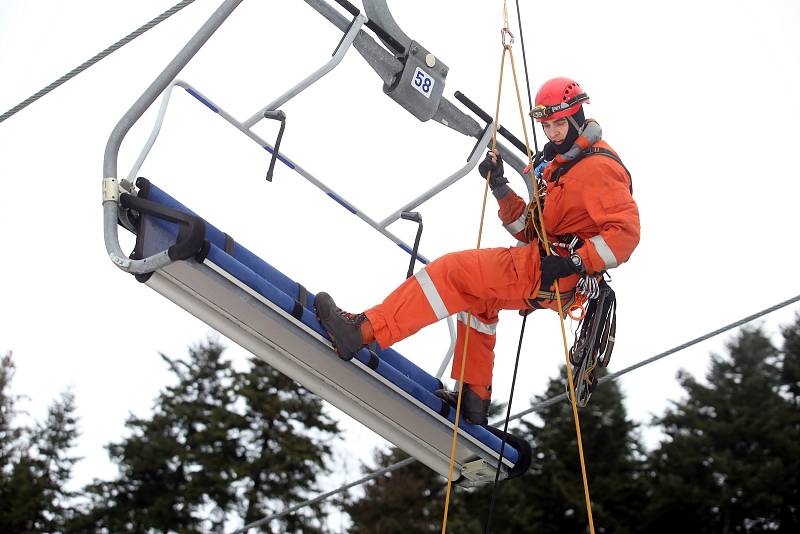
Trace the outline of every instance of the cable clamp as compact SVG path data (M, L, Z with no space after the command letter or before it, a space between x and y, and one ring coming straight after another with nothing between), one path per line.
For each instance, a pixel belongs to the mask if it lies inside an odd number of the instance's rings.
M109 201L118 202L119 200L119 189L117 181L115 177L107 177L103 179L103 202Z

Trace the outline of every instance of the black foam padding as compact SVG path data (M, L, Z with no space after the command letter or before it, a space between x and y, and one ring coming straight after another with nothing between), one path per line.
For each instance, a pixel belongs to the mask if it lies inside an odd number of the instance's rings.
M509 469L508 478L514 478L523 475L530 467L532 460L532 449L529 443L521 438L491 426L486 425L484 428L502 440L507 444L515 448L519 454L519 459L510 471Z
M233 238L228 234L224 233L225 242L224 247L225 252L229 255L233 256L234 254L235 242Z
M369 349L370 358L367 364L372 370L377 370L378 366L379 366L380 360L377 354L371 349Z

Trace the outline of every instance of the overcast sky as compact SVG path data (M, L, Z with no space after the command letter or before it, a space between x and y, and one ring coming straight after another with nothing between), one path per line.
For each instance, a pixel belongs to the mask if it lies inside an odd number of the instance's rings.
M798 175L795 150L800 88L800 8L796 1L594 2L577 0L569 3L521 2L532 88L554 75L574 77L593 98L586 116L595 117L631 172L642 221L642 242L629 262L612 273L619 302L617 344L610 364L612 372L799 293L797 235ZM205 338L212 330L112 265L103 247L101 188L103 151L110 131L126 110L219 4L216 0L199 1L0 125L0 245L0 353L13 350L18 369L13 390L30 398L21 405L37 418L66 387L76 393L81 430L76 485L115 474L102 445L120 438L127 413L146 415L169 377L158 352L184 358L187 346ZM408 255L280 163L271 184L264 181L269 159L265 151L182 91L175 91L160 138L140 173L311 291L329 290L342 306L354 312L373 305L405 278ZM282 152L378 221L461 167L475 141L433 122L421 123L383 94L380 80L354 49L336 70L283 107L288 117ZM243 121L328 60L342 34L301 0L244 2L179 76ZM109 1L3 0L0 5L0 114L174 4L176 0ZM501 51L502 1L468 0L390 2L397 24L449 66L445 98L460 90L485 109L494 110ZM420 251L429 257L475 246L484 185L475 173L419 208L425 222ZM630 416L643 424L682 395L674 376L681 367L702 378L711 351L723 352L725 337L709 341L621 379ZM514 411L524 409L564 361L557 315L538 311L528 322ZM342 415L347 440L340 450L336 481L352 480L382 440ZM495 399L507 400L521 319L514 311L501 314L495 370ZM433 373L450 342L445 324L429 327L396 348ZM152 127L157 103L130 132L120 152L119 177L126 175ZM522 132L510 75L506 81L500 122L521 137ZM490 198L483 247L513 244L495 216L496 203ZM795 315L796 305L760 322L773 335ZM412 242L416 225L401 220L389 229ZM255 127L265 139L275 139L276 123ZM226 340L231 356L242 362L246 353ZM521 75L522 52L518 40L513 49ZM524 193L521 177L514 175L511 186ZM513 33L518 27L510 1Z

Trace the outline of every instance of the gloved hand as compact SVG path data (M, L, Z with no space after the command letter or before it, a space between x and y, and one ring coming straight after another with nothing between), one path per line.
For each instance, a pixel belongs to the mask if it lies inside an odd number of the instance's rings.
M504 172L502 158L496 149L490 150L484 160L479 164L478 169L481 176L485 179L489 171L491 171L490 183L490 187L493 191L502 185L508 184L508 180L503 175Z
M576 253L569 257L564 257L553 254L549 256L545 256L541 258L541 291L550 291L555 280L575 274L580 274L585 271L579 257Z

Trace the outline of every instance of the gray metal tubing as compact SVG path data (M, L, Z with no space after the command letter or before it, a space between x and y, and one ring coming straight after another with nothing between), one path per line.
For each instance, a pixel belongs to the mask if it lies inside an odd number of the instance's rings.
M359 14L354 20L350 28L337 48L331 59L309 76L248 119L243 124L245 127L250 128L264 118L264 111L277 109L291 99L331 71L339 64L352 44L361 27L368 20L363 14Z
M158 136L163 122L174 86L180 84L180 80L176 80L165 89L160 108L152 131L133 166L127 176L128 180L133 183L144 161L148 155Z
M453 316L449 316L447 320L451 341L450 345L440 366L435 377L441 379L448 364L453 356L457 336L457 332L454 323Z
M411 246L384 228L381 228L377 222L363 213L342 196L312 175L281 152L280 157L284 162L289 164L293 169L322 191L342 201L361 219L398 245L411 251ZM213 101L186 82L177 79L173 84L180 86L186 89L190 89L217 110L217 114L263 148L268 147L270 151L275 147L246 127ZM163 121L165 113L159 113L154 129L143 150L145 155L152 145L151 140L154 142ZM423 254L417 255L425 264L429 261ZM169 95L165 95L165 99L169 99Z
M361 29L353 42L354 47L381 78L386 85L391 85L395 78L403 70L403 64ZM438 122L467 136L479 138L481 134L482 129L476 121L443 97L433 119ZM342 31L346 31L350 21L324 0L303 0ZM527 163L519 158L510 150L498 142L497 147L505 162L521 175ZM528 180L524 180L529 194L529 199L533 197L532 187ZM379 5L369 7L379 9ZM393 37L400 38L399 34Z
M192 91L202 98L206 102L217 108L217 114L241 131L252 138L249 131L236 119L226 111L211 100L198 90L183 80L175 80L165 89L163 100L152 131L136 162L128 175L128 180L133 181L159 134L164 120L171 95L172 89L176 86ZM266 142L255 136L255 140L261 144Z
M461 169L426 192L422 194L384 219L379 224L382 229L386 227L400 218L400 214L405 211L411 211L418 207L419 205L433 197L465 176L477 165L483 154L481 150L474 150L467 162ZM486 146L489 142L492 136L492 128L485 128L485 133L479 141L479 146Z
M432 119L464 135L480 139L482 130L477 121L457 108L455 105L442 97L439 108ZM513 151L498 141L496 146L506 164L515 170L521 175L528 191L529 199L533 199L533 189L530 180L524 178L523 171L528 163L518 157L516 151Z
M106 179L113 179L116 186L118 152L123 139L132 126L142 115L174 78L226 19L242 0L225 0L206 22L151 84L123 116L112 131L106 146L103 165L103 183L104 239L107 252L113 263L127 272L136 274L150 272L162 268L171 263L166 251L141 260L130 260L122 250L119 241L117 222L119 212L118 195L106 196Z
M112 131L105 150L103 172L105 177L117 177L117 157L122 140L132 126L171 82L175 77L226 19L243 0L225 0L222 4L151 84L120 120Z
M176 85L192 91L217 109L217 113L228 122L261 146L272 146L195 88L183 80L175 80L165 91L164 97L153 130L129 175L129 180L133 180L157 138L165 117L172 90ZM155 269L166 266L170 261L159 260L159 265L154 267L153 259L143 263L143 267L131 267L144 270L131 271L130 262L118 246L117 227L117 210L115 209L109 216L113 227L106 230L108 250L109 242L117 244L112 260L122 268L131 272L150 272ZM354 209L359 217L398 245L404 246L410 249L409 245L365 215L360 210ZM282 155L285 160L292 164L297 172L317 187L327 193L331 193L339 198L343 198L335 192L288 158ZM448 327L450 334L450 345L437 377L441 376L444 368L452 355L456 341L456 331L452 316L447 318ZM429 262L423 255L417 254L423 261ZM119 264L123 262L125 267Z
M354 40L353 46L387 85L392 83L397 74L403 70L403 64L365 32L361 29ZM343 32L347 29L350 21L324 0L304 0L308 4Z
M370 18L381 27L392 37L407 49L411 43L411 38L404 33L394 19L387 5L386 0L362 0L364 10Z
M166 250L157 254L141 260L130 260L122 250L119 243L117 222L118 220L118 205L116 201L103 201L104 221L104 236L106 249L112 262L124 271L134 274L142 274L154 271L167 266L172 262Z

